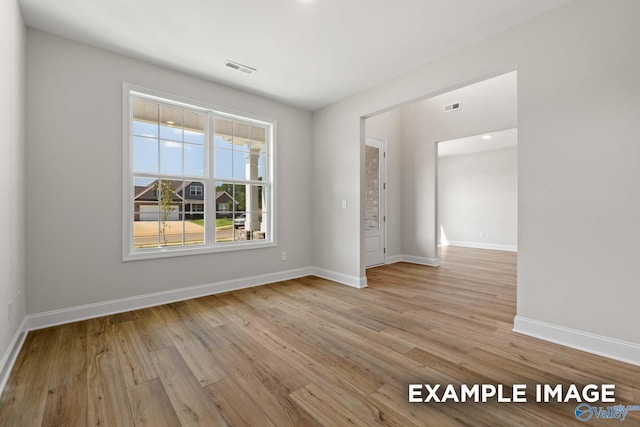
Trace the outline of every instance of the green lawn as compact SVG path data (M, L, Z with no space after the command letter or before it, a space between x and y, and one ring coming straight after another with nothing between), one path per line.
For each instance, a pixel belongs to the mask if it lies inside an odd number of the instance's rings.
M221 227L227 226L231 226L233 224L233 220L230 218L219 218L217 219L216 220L216 228ZM204 221L203 219L200 219L196 220L191 220L192 223L197 224L201 226L204 226Z

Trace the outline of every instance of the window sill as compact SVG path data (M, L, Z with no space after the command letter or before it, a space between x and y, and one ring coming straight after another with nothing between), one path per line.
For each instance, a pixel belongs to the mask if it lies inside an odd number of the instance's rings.
M225 246L204 246L184 248L162 248L142 249L133 251L129 250L123 254L123 262L155 259L170 258L184 256L241 251L273 247L277 246L274 241L236 244Z

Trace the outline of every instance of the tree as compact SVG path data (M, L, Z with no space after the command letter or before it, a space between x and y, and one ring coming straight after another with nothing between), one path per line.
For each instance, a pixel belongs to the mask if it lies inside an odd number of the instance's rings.
M167 223L170 217L171 213L175 209L172 205L175 194L175 191L172 187L170 181L166 180L157 180L154 184L154 188L156 192L160 209L160 230L165 246L167 245L166 230L171 227Z

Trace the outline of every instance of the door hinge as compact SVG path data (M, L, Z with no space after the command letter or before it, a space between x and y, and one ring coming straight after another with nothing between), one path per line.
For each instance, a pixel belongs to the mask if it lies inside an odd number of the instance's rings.
M383 216L383 222L386 222L386 216L387 215Z
M386 190L386 183L383 183L383 189Z
M386 248L383 248L383 253L387 254L386 253Z
M386 158L386 152L383 152L383 157Z

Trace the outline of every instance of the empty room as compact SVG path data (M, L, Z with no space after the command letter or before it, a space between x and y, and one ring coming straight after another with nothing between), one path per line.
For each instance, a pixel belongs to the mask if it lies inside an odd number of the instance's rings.
M0 1L0 130L0 169L9 203L0 213L0 425L5 426L255 426L630 425L640 424L640 273L636 243L640 238L640 120L639 1L541 0L338 2L334 0L218 1L190 0L174 4L149 1L4 0Z

